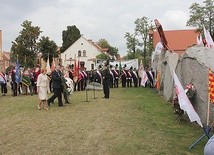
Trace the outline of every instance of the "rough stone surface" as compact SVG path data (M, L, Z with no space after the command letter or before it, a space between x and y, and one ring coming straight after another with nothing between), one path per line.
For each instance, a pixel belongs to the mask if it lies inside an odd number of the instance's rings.
M167 101L172 101L173 97L175 96L174 83L171 72L171 69L175 70L176 73L180 81L184 88L190 83L193 83L196 89L196 93L194 98L195 99L191 101L196 111L199 115L201 119L203 124L206 124L207 117L208 99L208 70L210 67L213 72L214 70L214 49L210 49L203 47L199 47L195 46L188 49L184 54L180 56L174 53L167 52L163 50L160 55L156 55L153 62L152 66L155 72L160 71L161 73L161 88L160 90ZM210 121L214 120L214 111L211 105Z

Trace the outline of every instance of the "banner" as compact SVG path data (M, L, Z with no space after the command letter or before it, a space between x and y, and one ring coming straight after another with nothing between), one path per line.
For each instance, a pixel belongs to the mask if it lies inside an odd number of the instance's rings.
M119 61L109 62L110 65L115 66L117 64L121 65L122 68L125 64L127 68L128 69L132 68L130 67L138 69L139 67L138 63L138 59L133 59L131 60L123 61Z
M143 70L141 82L141 86L145 86L144 87L146 86L147 79L148 81L148 77L145 70L144 72Z
M29 86L31 83L31 79L27 76L23 75L22 78L22 84L26 85L24 86Z
M21 81L21 71L19 62L17 60L15 70L15 81L18 85Z
M50 76L51 72L51 71L49 59L49 54L48 56L46 68L47 72L47 74L49 74Z
M177 94L180 107L180 108L186 112L191 122L192 122L196 121L202 128L203 126L199 116L198 115L192 105L183 88L177 76L174 71L175 70L171 70L173 71L173 77L176 90L176 94Z
M55 66L54 56L53 59L51 67L51 71L52 73L55 69L56 64Z

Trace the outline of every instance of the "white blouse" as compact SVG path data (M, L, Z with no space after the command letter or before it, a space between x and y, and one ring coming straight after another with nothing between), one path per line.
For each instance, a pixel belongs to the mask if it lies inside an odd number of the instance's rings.
M41 73L42 74L39 74L37 81L37 86L44 87L48 87L48 79L47 75L45 75Z

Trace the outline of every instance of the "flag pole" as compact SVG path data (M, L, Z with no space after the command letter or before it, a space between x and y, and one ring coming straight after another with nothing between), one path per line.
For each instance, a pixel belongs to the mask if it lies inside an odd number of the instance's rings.
M210 109L210 90L209 92L210 86L210 78L209 80L210 76L210 71L211 71L209 68L208 77L208 101L207 114L207 118L206 127L203 127L204 134L195 142L188 148L191 149L196 145L205 137L207 137L209 139L210 137L209 132L210 134L211 128L211 126L209 126Z
M210 114L210 92L208 90L208 101L207 114L207 128L209 126L209 122Z

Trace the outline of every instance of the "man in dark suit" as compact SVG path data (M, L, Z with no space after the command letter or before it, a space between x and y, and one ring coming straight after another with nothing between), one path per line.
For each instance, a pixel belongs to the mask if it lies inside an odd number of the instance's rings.
M119 70L117 69L118 65L116 63L115 69L113 70L114 78L115 76L114 83L114 88L118 88L119 74Z
M131 66L131 72L130 70L134 84L134 87L138 87L138 75L135 67L133 71L132 69L133 69Z
M58 98L58 103L59 107L62 107L63 106L62 99L62 89L63 91L62 84L62 80L61 76L63 76L60 70L61 67L60 66L56 66L55 70L52 73L51 78L52 76L53 92L54 93L47 101L47 102L50 107L50 103L53 103L55 98Z
M103 86L104 98L107 99L109 98L110 88L110 84L111 76L110 72L109 67L110 66L106 65L102 73L104 74L102 74L103 76Z
M121 75L122 87L126 87L126 83L127 75L125 68L126 68L126 66L125 64L121 72Z

